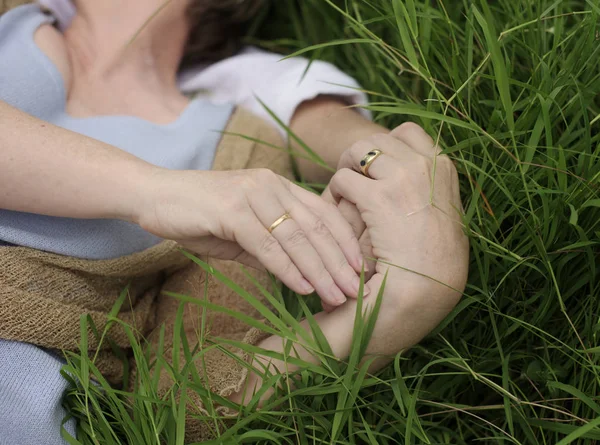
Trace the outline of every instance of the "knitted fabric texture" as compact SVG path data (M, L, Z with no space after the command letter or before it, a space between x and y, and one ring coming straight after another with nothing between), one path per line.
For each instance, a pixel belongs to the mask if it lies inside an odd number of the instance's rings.
M32 0L0 0L0 15L6 12L11 9L24 4L32 3L34 1Z
M151 347L157 344L161 327L166 326L163 357L171 362L174 321L181 302L163 293L172 292L210 302L258 319L259 313L238 295L185 257L176 242L166 241L139 253L112 260L85 260L57 255L21 247L4 247L0 249L0 338L30 343L59 351L77 351L80 344L80 317L88 314L100 333L109 321L109 313L126 287L129 291L117 317L137 329L140 338L148 339ZM247 112L238 109L232 116L217 150L213 170L268 168L283 176L292 177L287 151L271 148L284 146L279 132L261 119ZM224 397L240 390L246 379L246 368L233 357L214 348L201 356L196 367L208 389ZM235 318L218 311L207 311L204 315L211 330L204 335L256 344L266 337L265 333L249 327ZM112 354L112 349L106 341L99 345L96 336L90 331L87 338L90 357L100 348L96 365L111 383L121 383L123 375L123 362ZM201 402L190 390L189 398L188 438L191 442L214 437L213 425L192 419L193 415L207 413ZM202 258L237 284L259 297L256 287L242 271L238 263ZM184 330L191 349L198 344L200 321L204 310L198 305L186 304L184 308ZM113 323L108 336L116 344L127 351L130 342L120 324ZM167 373L160 375L159 394L165 394L172 389L173 383ZM273 285L265 273L253 271L254 278L266 289ZM250 359L232 348L228 349L245 359ZM217 411L227 415L226 409L217 407ZM131 363L133 374L135 379L135 363ZM182 349L180 363L185 363ZM233 134L244 134L245 138Z

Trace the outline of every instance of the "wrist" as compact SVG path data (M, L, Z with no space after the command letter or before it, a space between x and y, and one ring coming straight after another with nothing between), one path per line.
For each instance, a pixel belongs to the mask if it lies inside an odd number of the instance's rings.
M148 215L154 211L157 196L158 184L163 181L163 177L168 170L149 164L137 166L126 178L125 192L122 197L117 201L120 203L117 210L119 219L141 225L143 221L148 219Z
M214 172L195 170L174 170L154 167L149 170L145 171L136 179L134 189L135 202L129 206L128 220L135 223L148 232L165 239L183 240L191 237L196 239L210 234L210 227L214 220L216 206L215 200L210 198L214 193L211 184L210 178Z

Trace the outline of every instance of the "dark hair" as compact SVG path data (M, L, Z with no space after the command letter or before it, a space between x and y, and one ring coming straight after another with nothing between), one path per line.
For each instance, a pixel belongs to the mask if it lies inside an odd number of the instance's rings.
M241 40L251 19L255 17L261 6L265 4L266 0L192 0L189 9L188 14L191 26L191 30L183 60L182 65L187 65L200 62L214 62L235 54L241 48Z

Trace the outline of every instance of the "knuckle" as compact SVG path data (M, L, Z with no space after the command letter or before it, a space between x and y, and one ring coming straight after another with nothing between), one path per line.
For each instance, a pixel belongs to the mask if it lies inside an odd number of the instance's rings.
M343 167L341 166L349 164L350 161L351 163L352 156L351 152L351 148L349 148L342 152L337 165L337 169L338 173Z
M342 257L338 262L335 270L337 274L341 274L345 272L350 270L351 272L351 267L345 257Z
M270 235L265 235L262 241L261 240L260 248L261 252L265 253L266 254L271 254L279 250L279 244L276 239L272 236Z
M437 155L437 160L438 164L445 168L448 172L452 174L457 171L454 162L446 155L439 155L438 157Z
M343 152L339 160L337 167L339 171L346 167L342 166L352 165L357 161L355 161L360 155L360 150L359 145L364 141L355 142L348 148Z
M449 157L446 155L442 155L443 150L442 149L438 144L439 143L434 143L431 149L432 149L433 155L439 158L442 157Z
M324 222L321 219L317 218L313 223L311 228L313 232L314 233L319 236L329 236L330 232L328 228Z
M415 160L416 165L418 172L422 173L427 172L425 173L430 173L433 167L433 161L432 159L425 156L419 155L418 155Z
M392 143L397 143L397 139L390 135L391 134L381 133L375 133L369 137L369 141L371 142L370 146L381 144Z
M265 168L251 169L248 176L250 184L255 187L263 186L266 184L272 184L278 180L276 173L269 169Z
M287 239L289 244L292 246L297 246L303 244L307 242L307 238L304 232L300 229L296 229L289 235Z
M411 138L411 136L421 136L426 135L429 139L429 137L423 128L417 124L413 122L404 122L399 126L395 129L394 129L392 133L394 136L398 136L406 138Z
M339 188L341 184L342 184L348 179L343 179L347 177L345 172L346 168L341 168L333 175L330 181L330 190L334 191L332 190Z
M379 144L385 143L390 141L390 139L393 140L395 139L387 133L375 133L371 135L370 135L367 140L368 149L370 150L373 148L377 148Z
M238 184L243 190L250 191L256 188L260 182L258 178L258 174L253 170L249 170L243 177Z
M373 199L379 207L387 207L391 205L395 205L395 204L401 197L401 193L402 187L395 187L390 185L389 187L385 187L380 194Z
M349 151L357 157L362 156L365 154L364 152L367 146L371 145L368 141L362 140L358 140L351 145Z
M229 213L239 214L245 212L247 209L247 203L244 199L240 199L236 196L232 196L228 198L227 197L224 203L224 207L226 208Z
M343 160L344 161L340 160L340 165L356 165L368 152L377 147L374 136L367 139L362 139L355 142L343 153L348 157Z
M410 122L405 122L400 125L397 129L399 132L403 132L410 133L415 132L424 133L424 131L422 127L415 123L408 121Z
M333 176L332 181L341 182L349 181L355 173L350 169L348 168L342 168Z

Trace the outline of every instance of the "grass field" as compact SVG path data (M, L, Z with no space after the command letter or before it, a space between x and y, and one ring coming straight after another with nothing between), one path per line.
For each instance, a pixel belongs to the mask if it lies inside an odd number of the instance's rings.
M375 118L390 128L408 119L420 123L455 161L460 174L467 226L472 248L469 284L457 309L423 343L398 357L391 366L374 376L328 358L321 344L322 371L305 370L294 390L280 390L262 411L251 405L243 410L235 425L227 430L218 418L208 419L222 437L212 443L353 444L469 444L477 442L507 444L537 444L600 443L600 0L498 0L494 1L426 0L280 0L259 23L257 37L267 48L328 60L356 77L369 93ZM66 401L79 421L82 444L184 444L183 405L172 398L158 402L151 377L139 384L133 401L115 389L102 393L87 384L72 392ZM95 371L86 356L72 358L71 373L82 378ZM175 373L181 385L208 397L184 370ZM287 304L293 320L307 310L291 295ZM273 313L280 320L290 320L286 311ZM140 362L145 365L140 345L135 346ZM361 335L356 335L356 350L360 350ZM154 365L146 362L149 377Z

